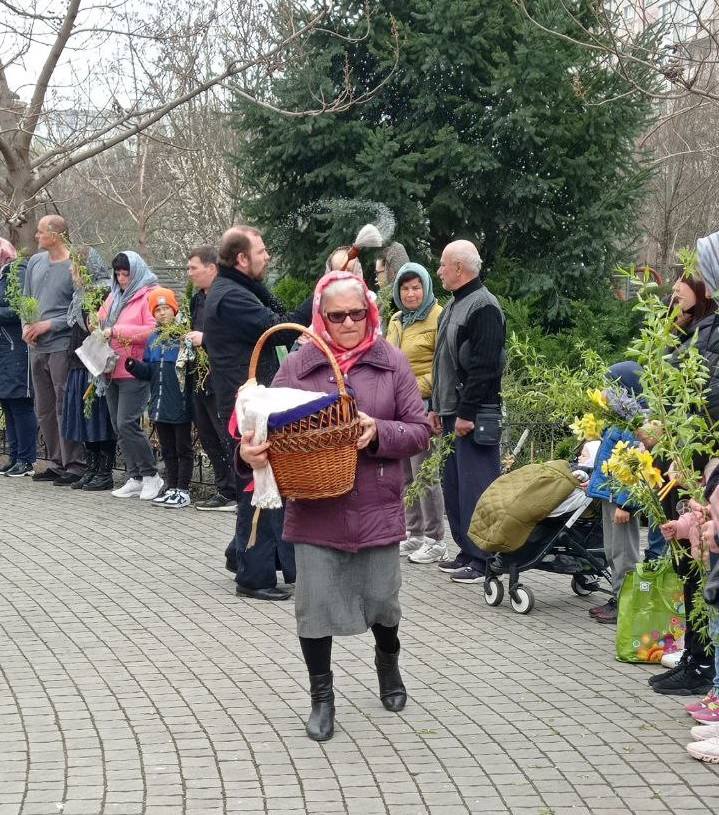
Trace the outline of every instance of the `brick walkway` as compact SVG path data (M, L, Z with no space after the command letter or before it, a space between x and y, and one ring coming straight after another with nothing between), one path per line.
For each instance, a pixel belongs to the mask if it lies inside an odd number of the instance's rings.
M515 815L606 815L633 812L709 813L719 811L719 773L685 754L689 723L679 701L653 694L645 683L651 669L616 663L612 653L612 629L591 624L586 611L591 601L572 596L568 578L530 573L526 578L538 597L535 611L529 617L486 606L479 586L454 586L433 567L404 567L403 667L411 702L400 716L385 712L376 697L370 637L339 638L334 653L338 705L336 738L321 746L304 737L303 721L309 707L305 672L295 638L292 602L274 604L237 600L221 557L235 517L186 510L175 512L20 480L0 479L0 815L223 815L231 813L389 813L399 815L509 812Z

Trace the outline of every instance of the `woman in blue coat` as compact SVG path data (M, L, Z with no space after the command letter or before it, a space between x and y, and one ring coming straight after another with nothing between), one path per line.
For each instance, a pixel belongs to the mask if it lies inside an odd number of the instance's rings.
M32 386L27 346L23 340L20 318L10 307L7 294L9 278L16 255L15 249L7 240L0 238L0 406L5 417L6 439L10 460L8 464L0 468L0 473L10 477L33 476L36 457L37 419L34 411ZM22 292L26 262L22 261L18 266L19 285Z

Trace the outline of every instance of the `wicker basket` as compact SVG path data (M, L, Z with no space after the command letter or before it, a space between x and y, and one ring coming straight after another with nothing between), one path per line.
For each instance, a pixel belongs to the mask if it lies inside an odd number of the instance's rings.
M352 489L355 478L358 453L356 443L362 432L355 399L347 393L343 375L331 351L324 341L299 324L283 323L272 327L262 334L253 351L249 366L249 378L255 378L259 358L266 340L273 334L280 331L295 330L308 336L326 355L335 375L340 396L337 402L315 413L268 433L269 459L282 497L298 499L317 499L341 496Z

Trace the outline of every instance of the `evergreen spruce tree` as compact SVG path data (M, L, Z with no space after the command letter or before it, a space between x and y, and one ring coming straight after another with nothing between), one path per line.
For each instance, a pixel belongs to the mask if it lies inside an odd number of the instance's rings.
M313 281L321 271L329 248L349 241L379 201L397 216L396 239L405 243L413 257L429 263L449 240L463 236L479 244L495 289L508 296L528 298L543 323L561 325L573 300L587 297L608 275L630 235L645 176L634 143L651 116L649 102L632 92L632 85L598 62L590 51L544 33L523 17L511 0L388 0L375 4L369 36L354 45L328 35L320 45L307 51L274 83L273 93L285 106L314 107L323 94L327 99L340 88L347 66L360 91L376 86L392 70L392 25L399 34L399 65L372 100L340 114L287 120L260 108L237 104L235 124L247 134L239 161L251 195L241 204L246 216L266 228L270 247L281 255L280 272ZM355 37L363 33L362 3L347 1L337 6L331 25ZM556 29L560 24L550 0L536 0L533 9ZM574 6L584 9L591 25L592 1L576 0ZM353 206L316 203L337 198L359 201Z

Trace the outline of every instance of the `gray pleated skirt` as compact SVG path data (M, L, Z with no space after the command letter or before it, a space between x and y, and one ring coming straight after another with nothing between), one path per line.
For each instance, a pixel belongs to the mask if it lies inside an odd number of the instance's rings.
M356 553L342 552L331 548L298 543L294 545L297 573L295 591L295 607L298 636L309 638L361 634L376 623L389 627L398 625L401 618L399 599L401 580L399 548L396 544L361 550Z

